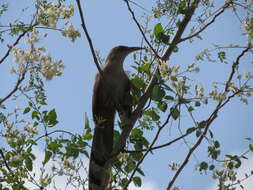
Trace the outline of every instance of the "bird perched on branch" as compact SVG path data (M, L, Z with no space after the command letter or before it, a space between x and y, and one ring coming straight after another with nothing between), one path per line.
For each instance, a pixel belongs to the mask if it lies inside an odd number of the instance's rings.
M129 100L131 99L130 92L131 84L129 79L123 68L123 64L124 60L128 54L137 50L144 49L140 47L117 46L110 51L106 59L105 64L102 69L102 73L98 73L95 78L95 82L93 92L92 103L93 119L95 123L95 127L91 151L90 163L89 168L89 190L105 190L108 186L110 175L110 170L109 166L105 166L106 161L110 160L111 153L113 149L114 125L114 119L116 111L118 111L120 115L130 116L131 110L131 104Z

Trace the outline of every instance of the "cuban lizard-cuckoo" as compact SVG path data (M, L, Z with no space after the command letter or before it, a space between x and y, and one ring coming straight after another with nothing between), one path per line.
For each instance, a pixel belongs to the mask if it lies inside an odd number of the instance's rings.
M118 111L120 115L122 114L130 116L131 110L131 105L129 100L130 96L130 87L131 89L130 81L128 77L123 68L123 64L124 60L128 54L134 51L143 49L139 47L135 47L117 46L110 51L106 59L105 64L102 68L102 76L99 72L95 78L95 82L93 91L92 104L93 119L95 123L95 127L91 151L90 163L89 168L89 190L105 190L108 186L110 176L108 173L110 168L106 168L105 164L110 158L111 153L113 149L114 125L114 119L116 111Z

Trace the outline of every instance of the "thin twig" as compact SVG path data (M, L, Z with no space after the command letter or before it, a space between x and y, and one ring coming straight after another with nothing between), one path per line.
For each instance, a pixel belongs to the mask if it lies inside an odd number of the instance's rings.
M155 84L157 84L158 77L156 76L159 72L158 65L155 69L150 81L147 87L146 88L145 92L141 98L136 108L130 118L128 125L124 126L119 142L117 143L112 152L112 160L107 161L110 162L115 159L114 157L120 153L123 149L125 145L127 139L136 121L141 115L143 109L145 105L149 98ZM195 0L193 3L191 8L189 8L189 9L180 25L178 30L172 42L161 59L165 61L168 60L174 49L177 44L178 44L181 37L186 27L190 21L192 17L199 2L199 0Z
M18 90L19 86L21 83L25 78L25 71L24 73L20 75L18 80L14 88L10 93L9 91L9 94L4 97L5 98L0 99L0 105L9 98Z
M9 166L3 152L1 148L0 150L0 154L3 160L5 165L8 170L12 175L13 176L14 176L13 172Z
M169 145L173 144L178 141L182 139L190 134L196 130L198 128L196 128L190 132L186 132L186 133L168 142L161 145L156 146L151 148L150 151L152 151L158 149L163 148L167 146L171 146ZM125 150L122 152L129 153L135 153L147 151L150 149L148 147L147 149L135 150Z
M160 57L156 51L152 46L145 35L144 31L143 31L141 26L137 20L134 13L129 4L128 0L122 0L125 1L126 4L130 13L131 13L133 19L141 33L145 41L148 45L149 47L156 56L159 60L160 58Z
M229 4L228 3L224 5L221 11L214 16L212 20L203 27L198 31L195 33L184 38L181 38L180 40L181 42L184 41L188 40L196 36L197 36L202 32L209 26L213 23L214 23L218 16L219 16L224 12L227 7L228 9Z
M167 189L168 190L170 190L172 187L177 178L187 164L191 156L195 150L201 143L205 136L209 128L212 123L216 118L218 113L221 109L223 107L235 96L241 92L242 91L237 91L237 92L233 94L226 99L226 101L220 100L216 107L210 116L206 121L206 126L203 132L196 142L191 148L188 152L184 160L181 165L176 172L172 179L169 183ZM229 84L231 81L235 72L235 67L238 66L239 62L241 58L250 48L249 47L244 50L241 53L237 58L235 62L234 62L232 66L232 70L230 75L228 78L225 89L224 90L224 96L227 92L228 93Z
M54 130L54 131L47 133L35 139L35 142L39 141L41 138L46 137L47 137L52 134L57 133L65 133L71 135L72 136L76 136L74 134L68 131L62 130Z
M127 188L131 182L133 178L133 177L135 174L140 165L148 154L152 149L153 146L156 142L162 130L168 123L173 113L177 108L180 104L178 102L171 110L166 120L163 125L159 127L157 132L152 142L147 150L140 160L139 160L134 169L130 177L124 187L123 190L127 190Z
M10 46L9 47L7 51L3 57L4 58L0 59L0 63L1 65L4 61L9 55L13 47L17 45L23 36L25 36L25 35L28 31L29 30L25 31L19 35L19 36L14 43Z
M93 57L94 63L95 63L98 70L101 75L102 77L103 75L103 73L101 69L98 61L96 55L94 47L91 39L86 26L84 17L83 12L81 5L80 0L76 0L78 7L79 12L81 20L81 25L84 31L89 44L90 49Z

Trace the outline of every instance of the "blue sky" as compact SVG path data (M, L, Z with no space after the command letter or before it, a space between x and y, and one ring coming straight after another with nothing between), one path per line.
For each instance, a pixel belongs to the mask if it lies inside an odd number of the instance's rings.
M69 39L63 38L59 32L46 31L50 34L43 42L52 56L56 59L63 59L65 66L63 75L51 81L46 82L46 87L49 107L56 109L60 123L58 127L67 130L78 133L83 131L85 112L91 120L91 100L93 83L93 79L97 70L94 63L83 32L82 32L79 19L76 11L72 20L76 27L80 28L81 36L75 43L71 43ZM111 48L117 45L138 46L141 42L141 36L128 11L124 1L116 1L110 0L104 1L91 0L82 2L86 23L96 49L100 51L101 56L105 57ZM212 129L215 134L215 138L222 143L221 149L225 154L239 152L243 152L247 147L247 143L244 137L253 137L252 120L253 103L251 98L248 105L243 104L237 100L233 101L221 111L218 118L212 125ZM230 11L227 11L224 17L220 19L206 31L203 35L204 40L196 40L191 44L185 43L179 47L179 52L174 54L171 58L170 64L186 65L192 63L195 55L205 48L212 48L212 44L222 44L227 45L232 42L244 45L247 38L241 34L243 31L239 22ZM184 157L187 148L182 142L162 150L154 151L153 155L147 157L142 166L146 174L144 182L153 184L156 190L165 189L172 176L172 171L168 169L168 164L174 161L180 163ZM205 174L200 175L193 169L196 165L196 160L192 158L182 174L180 175L175 184L184 189L204 189L209 190L214 182L210 177ZM201 71L198 75L191 75L196 83L211 88L211 81L224 81L228 76L228 72L231 69L229 65L218 63L212 63L204 62L199 64ZM10 66L14 64L11 58L1 65L0 85L1 85L0 97L4 96L14 85L17 77L9 74ZM8 24L8 20L13 18L20 19L24 17L23 13L17 14L16 11L27 3L29 4L27 0L22 1L16 0L10 3L10 8L6 16L1 18L1 24ZM163 137L159 142L166 142L178 133L174 130L177 125L175 121L162 135ZM196 154L199 162L206 158L206 142L197 149ZM199 119L205 119L212 109L203 107L194 115ZM241 70L246 71L253 68L249 63L252 59L252 55L242 59ZM233 61L240 52L235 50L229 53L229 61ZM153 5L149 2L137 1L150 11ZM131 55L126 59L125 69L129 70L132 59ZM184 129L188 128L189 121L183 117ZM5 52L4 46L0 45L0 56ZM142 10L135 7L136 14L140 16ZM16 102L13 104L18 104L22 106L24 102Z

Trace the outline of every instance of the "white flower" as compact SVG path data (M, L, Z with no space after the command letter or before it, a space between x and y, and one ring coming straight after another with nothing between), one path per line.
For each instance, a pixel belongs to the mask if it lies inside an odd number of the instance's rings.
M25 130L32 135L34 135L38 134L38 132L37 128L34 127L30 125L28 125L24 127Z
M66 7L61 9L60 13L61 15L64 19L69 18L72 16L73 16L74 12L74 8L73 5L70 5L67 9Z
M61 60L57 61L53 63L52 64L51 59L47 58L49 59L45 59L44 63L42 64L41 71L43 75L44 75L47 80L51 80L54 76L59 76L63 73L61 71L64 67L64 66Z
M253 78L253 75L249 72L245 72L247 73L244 73L243 77L246 79L248 79Z
M201 98L204 97L204 88L200 85L198 85L195 87L196 91L196 95Z
M76 31L72 23L67 23L66 27L67 28L63 29L62 34L64 36L70 38L73 43L77 37L80 37L80 33L77 29Z
M179 70L180 66L174 65L172 67L172 72L173 72L177 73Z
M168 79L169 73L169 68L166 62L167 61L161 61L159 67L159 69L161 76Z
M244 27L246 31L247 35L250 40L253 40L253 17L249 18L248 18L245 20Z
M17 162L22 161L23 158L22 158L21 154L16 154L18 155L14 155L10 157L10 161L13 162Z

